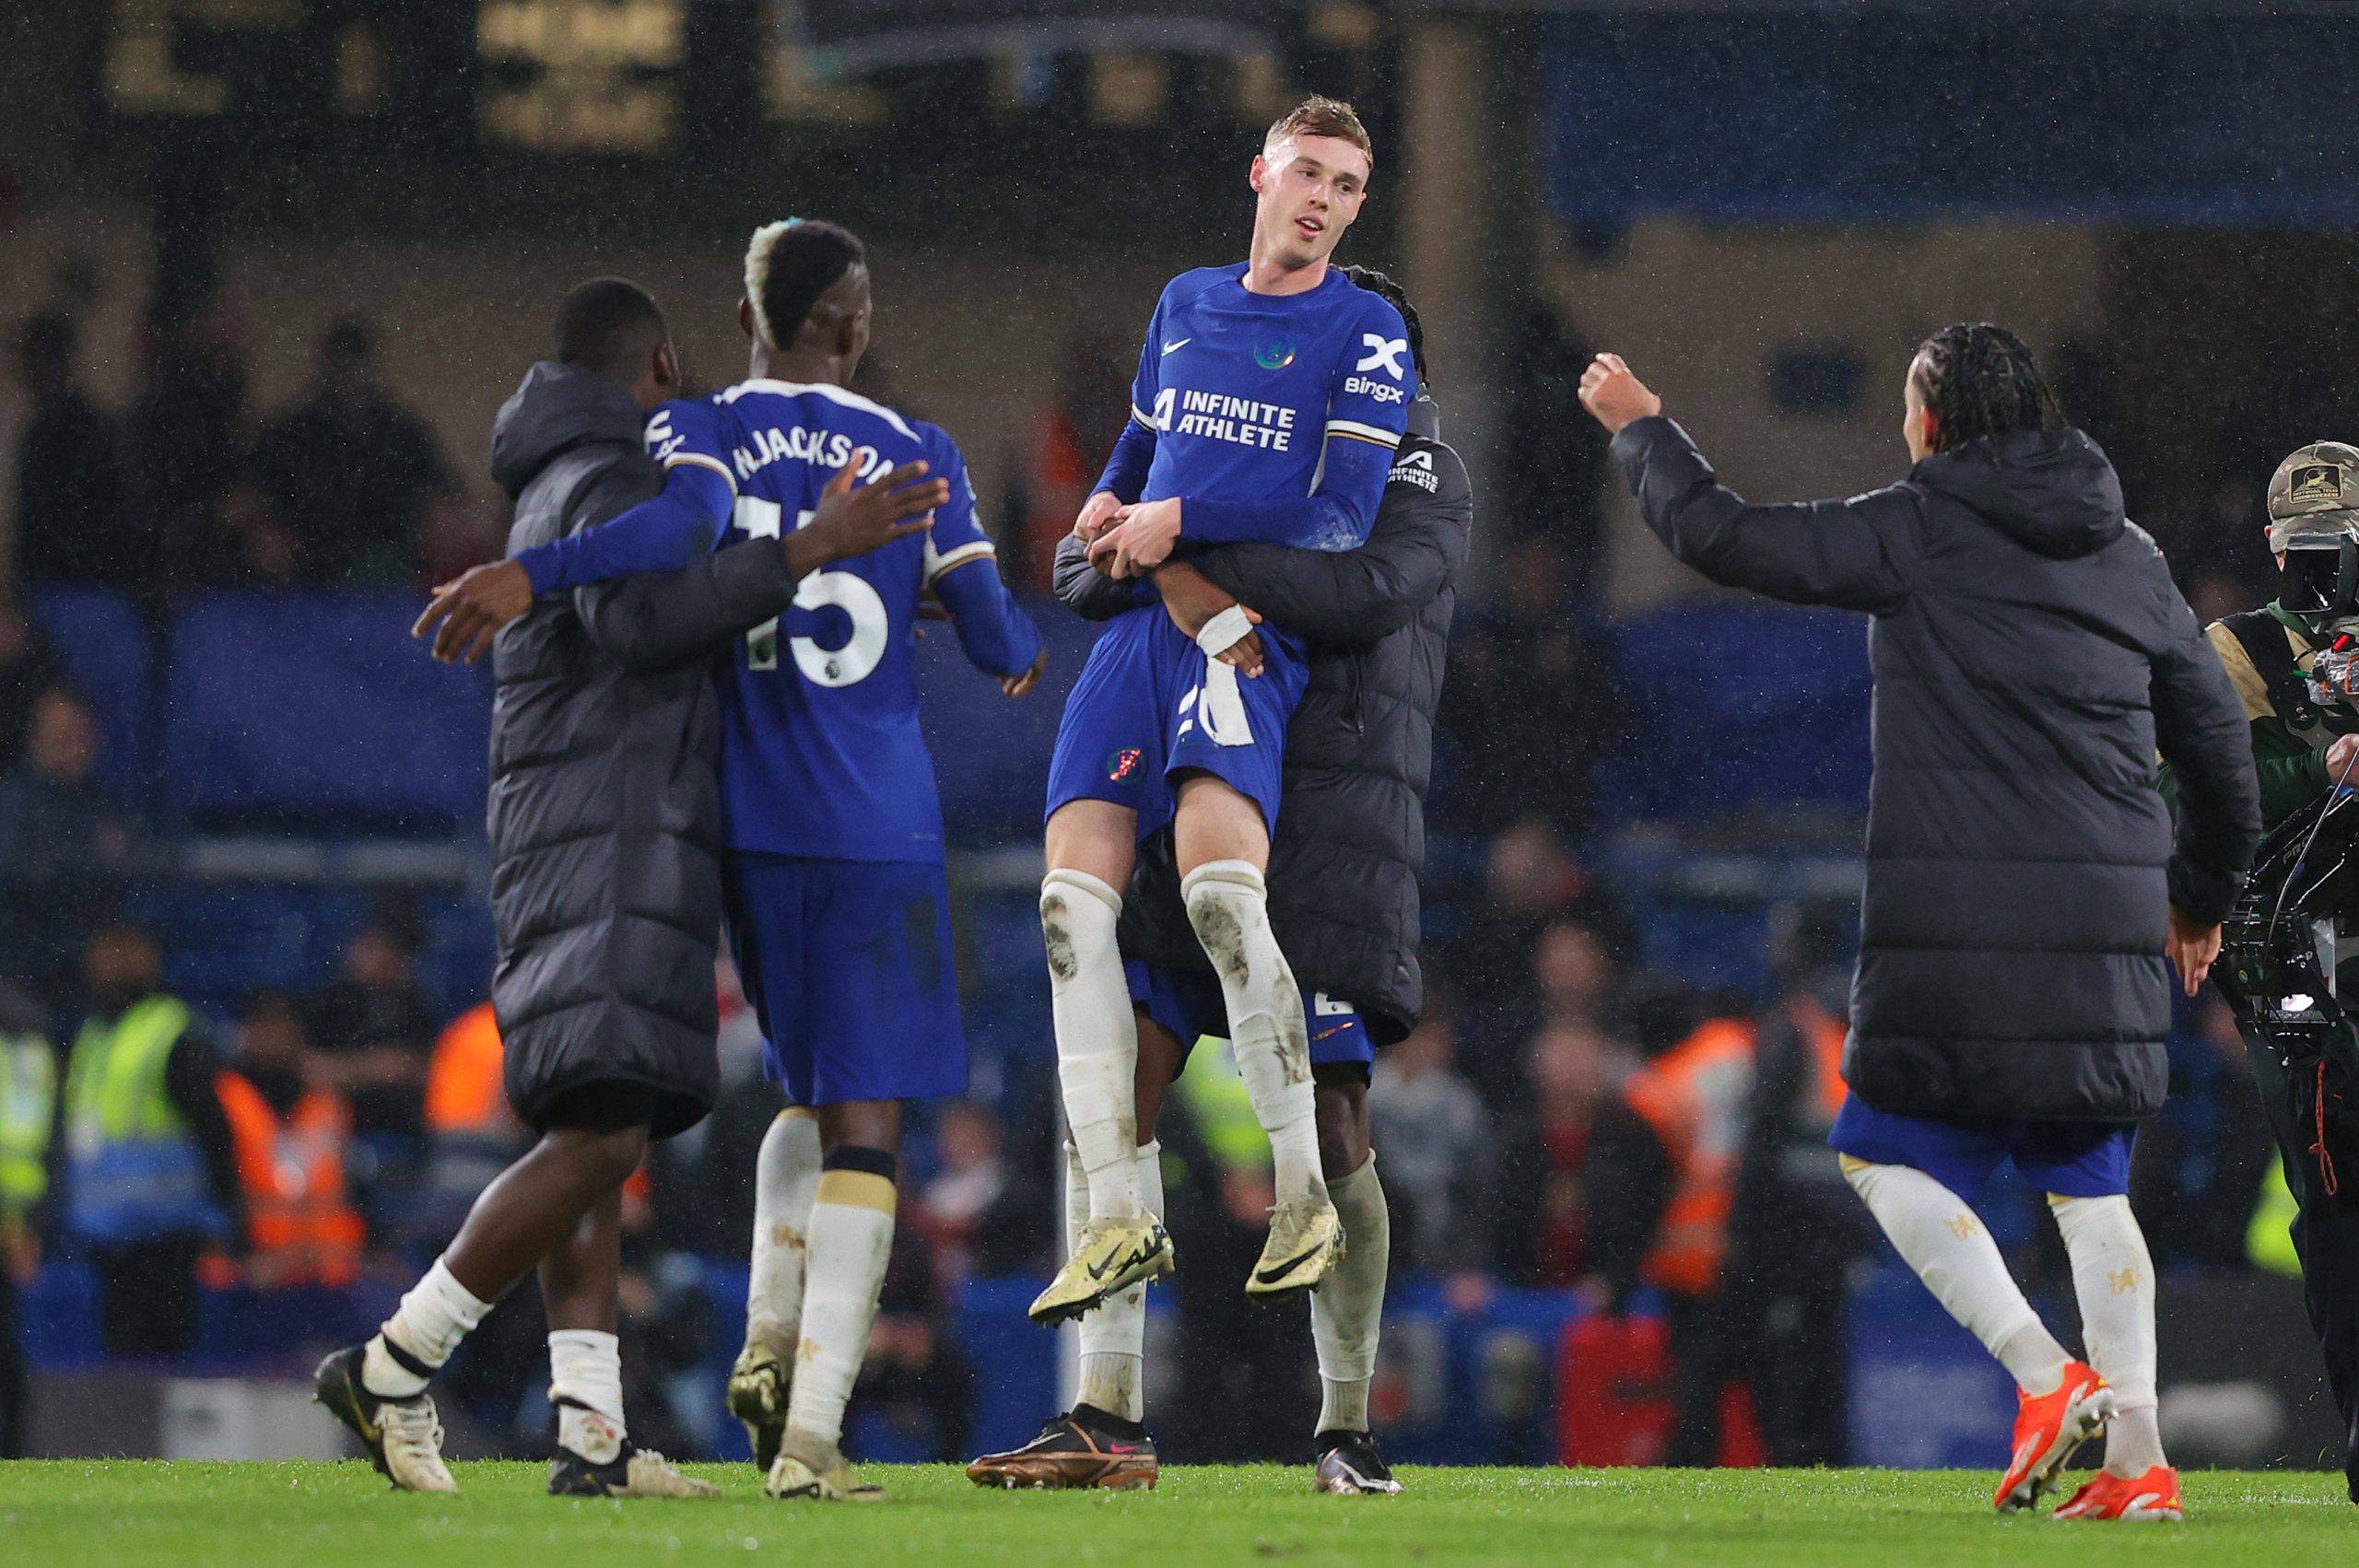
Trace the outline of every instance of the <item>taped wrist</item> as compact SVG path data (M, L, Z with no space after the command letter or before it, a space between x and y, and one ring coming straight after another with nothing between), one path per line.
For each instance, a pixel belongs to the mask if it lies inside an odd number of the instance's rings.
M1201 649L1209 656L1217 657L1252 632L1252 624L1242 605L1231 605L1210 617L1194 638Z

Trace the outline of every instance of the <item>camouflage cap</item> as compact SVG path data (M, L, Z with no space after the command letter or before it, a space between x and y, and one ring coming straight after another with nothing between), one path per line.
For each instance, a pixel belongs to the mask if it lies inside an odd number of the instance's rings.
M2267 506L2272 533L2281 539L2286 533L2346 529L2359 522L2359 447L2324 440L2303 447L2280 463L2268 486Z

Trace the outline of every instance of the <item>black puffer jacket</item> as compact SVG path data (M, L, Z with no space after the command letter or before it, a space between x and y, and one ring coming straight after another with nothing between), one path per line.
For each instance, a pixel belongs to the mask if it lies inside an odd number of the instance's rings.
M1461 460L1440 439L1435 405L1415 404L1367 543L1354 552L1325 553L1252 544L1215 546L1189 557L1211 580L1309 644L1309 681L1288 731L1284 801L1269 877L1273 928L1303 990L1345 999L1361 1011L1379 1044L1397 1040L1414 1028L1422 1010L1419 878L1425 857L1424 809L1458 572L1468 552L1473 503ZM1211 971L1184 914L1168 831L1144 845L1122 922L1124 950L1166 966ZM1089 568L1076 540L1060 547L1058 593L1081 614L1104 619L1130 606L1132 584L1112 582Z
M2118 482L2103 453L2080 431L2017 432L1925 458L1903 483L1848 500L1754 508L1722 486L1679 425L1660 416L1626 426L1612 449L1651 528L1679 557L1715 580L1787 600L1871 612L1874 707L1867 882L1844 1077L1867 1104L1894 1112L2053 1119L2135 1119L2159 1108L2165 1091L2170 976L2164 952L2169 903L2207 922L2225 915L2259 838L2258 796L2241 706L2151 538L2124 520ZM2177 769L2183 807L2177 835L2154 780L2157 748Z
M708 659L730 636L791 605L794 586L776 540L729 547L678 572L634 579L540 601L497 638L488 811L499 956L492 994L504 1042L508 1092L521 1117L537 1126L556 1095L586 1083L615 1083L643 1091L657 1137L695 1125L716 1094L714 959L721 915L716 712ZM548 542L607 520L662 489L662 473L643 455L640 409L618 382L578 368L546 362L534 367L494 426L493 476L517 501L510 551Z

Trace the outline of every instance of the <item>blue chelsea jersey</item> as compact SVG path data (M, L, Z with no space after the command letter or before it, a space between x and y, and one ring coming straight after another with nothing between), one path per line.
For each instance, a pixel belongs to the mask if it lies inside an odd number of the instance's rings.
M666 466L695 462L726 475L736 496L731 523L715 546L780 534L808 522L824 486L847 462L860 462L857 483L869 483L899 463L921 459L950 486L951 499L935 512L932 529L803 579L791 612L737 639L717 671L722 733L721 778L725 842L731 849L837 860L941 862L945 839L933 766L920 730L913 655L921 594L943 571L994 551L979 523L973 490L958 449L945 432L835 386L750 380L706 399L666 403L651 415L645 434L651 453Z
M1308 496L1317 489L1329 440L1362 441L1388 451L1398 446L1417 387L1405 326L1393 306L1333 268L1317 287L1298 295L1258 295L1243 287L1244 263L1185 272L1165 287L1143 346L1133 393L1133 417L1156 432L1154 457L1140 498L1182 497L1256 503ZM1358 539L1294 538L1276 542L1309 548L1347 548Z

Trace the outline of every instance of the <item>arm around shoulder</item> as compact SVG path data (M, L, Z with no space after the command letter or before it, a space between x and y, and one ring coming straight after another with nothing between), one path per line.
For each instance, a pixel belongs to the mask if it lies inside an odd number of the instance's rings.
M1404 454L1394 465L1367 544L1351 552L1327 553L1263 544L1224 545L1203 551L1192 562L1213 581L1292 634L1322 642L1366 642L1387 635L1414 621L1464 563L1472 538L1472 491L1462 464L1452 449L1436 442Z

